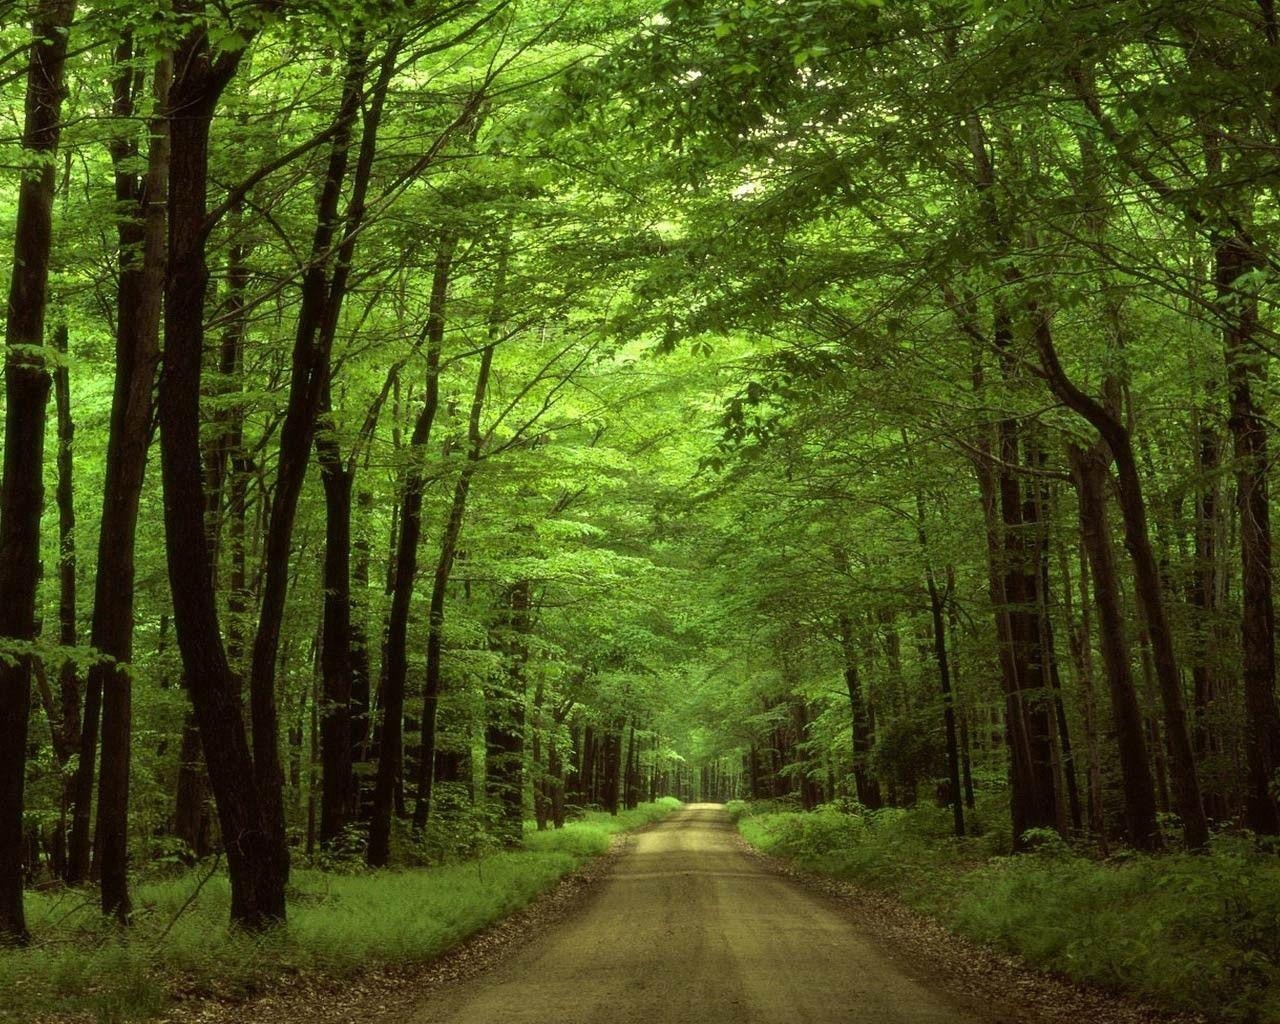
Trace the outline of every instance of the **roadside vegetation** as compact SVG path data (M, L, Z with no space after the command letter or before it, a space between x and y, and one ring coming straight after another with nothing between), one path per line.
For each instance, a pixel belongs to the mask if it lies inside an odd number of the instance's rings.
M90 895L74 889L28 895L33 942L27 950L0 950L0 1021L26 1022L37 1016L82 1015L104 1022L143 1020L157 1015L176 1000L208 997L244 999L302 974L322 972L336 978L383 965L423 963L530 902L588 859L607 852L614 834L658 821L680 804L669 797L617 814L592 812L558 830L538 832L529 827L522 850L486 849L483 834L473 839L473 857L383 873L368 871L359 859L297 868L292 872L289 895L294 909L286 926L259 935L227 927L231 891L224 871L209 865L165 877L157 872L137 882L138 908L133 927L126 930L102 917Z
M1208 855L1121 855L1102 860L1074 848L1048 829L1029 852L1010 856L1007 814L999 794L978 802L971 817L976 833L962 839L951 836L949 810L932 806L871 811L831 803L805 813L775 801L735 802L728 806L744 838L760 851L792 859L798 866L896 896L912 909L937 919L960 935L1023 958L1033 966L1114 991L1126 992L1168 1009L1203 1013L1212 1021L1253 1024L1280 1020L1280 860L1245 836L1217 836Z

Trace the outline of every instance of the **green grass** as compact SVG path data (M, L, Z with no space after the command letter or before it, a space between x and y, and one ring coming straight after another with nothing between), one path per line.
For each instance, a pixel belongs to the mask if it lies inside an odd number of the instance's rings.
M947 811L931 808L858 815L827 808L807 814L769 808L740 810L739 826L746 840L764 851L795 859L801 866L891 894L969 938L1020 956L1033 965L1117 991L1126 991L1167 1008L1203 1013L1211 1020L1245 1024L1280 1023L1280 860L1241 838L1218 837L1210 855L1123 856L1103 862L1078 854L1061 842L1047 842L1038 853L1006 857L1007 831L958 841L949 835ZM980 807L978 818L995 821L1001 807Z
M613 834L660 819L679 804L666 798L615 817L595 812L559 831L527 831L525 850L492 854L473 861L400 871L336 874L296 868L291 875L288 927L264 936L251 936L228 929L229 885L222 874L210 878L186 913L178 912L202 880L199 871L168 880L140 881L135 888L136 924L125 933L103 922L89 896L83 892L35 893L28 895L28 915L35 942L28 950L0 951L0 1021L26 1021L38 1014L81 1014L103 1022L142 1020L157 1015L176 998L210 996L239 999L303 972L350 973L371 965L419 962L431 959L469 935L524 906L588 858L607 851Z

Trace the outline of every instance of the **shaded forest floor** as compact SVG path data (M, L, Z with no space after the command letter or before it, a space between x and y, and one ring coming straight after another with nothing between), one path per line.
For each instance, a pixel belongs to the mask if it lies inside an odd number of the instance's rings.
M455 971L522 928L521 908L539 906L536 918L570 902L599 866L594 862L609 851L617 834L661 819L679 803L666 799L613 817L595 812L559 831L527 834L525 850L494 853L472 860L393 872L294 870L291 882L289 925L284 931L259 938L227 932L229 893L224 873L198 869L168 880L138 880L135 927L124 933L101 919L91 895L75 891L32 894L29 904L34 943L28 950L0 951L0 1021L134 1021L163 1017L179 1020L244 1020L245 1002L305 999L313 1004L307 1021L316 1024L318 1008L354 1001L365 1011L374 1010L412 975L450 949L456 951L429 969Z
M841 901L858 917L874 920L885 941L936 975L949 988L1001 1009L1001 1021L1042 1020L1049 1024L1134 1024L1158 1021L1270 1024L1280 1021L1280 861L1241 838L1219 837L1210 856L1117 856L1102 862L1049 839L1038 853L1003 857L1008 838L997 831L960 840L950 837L950 810L931 807L859 815L828 806L807 814L767 803L729 805L745 841L776 868ZM984 809L980 803L972 822L981 832ZM986 820L1002 821L994 806Z

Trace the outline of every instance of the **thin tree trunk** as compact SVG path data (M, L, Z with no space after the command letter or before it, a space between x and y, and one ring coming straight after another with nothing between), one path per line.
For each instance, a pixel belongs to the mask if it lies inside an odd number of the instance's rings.
M852 619L846 611L836 616L843 663L843 674L850 704L851 722L852 764L856 795L859 804L871 810L879 809L883 804L879 782L868 771L868 761L874 741L869 715L859 671L857 646ZM838 545L834 550L835 567L842 576L849 574L848 554ZM752 778L753 798L761 796L754 747L752 753Z
M551 772L547 761L544 757L544 728L545 724L543 679L540 675L535 690L532 707L531 761L534 774L533 793L535 823L538 831L546 831L551 817L550 804Z
M283 768L280 762L275 680L292 557L293 528L329 372L329 353L334 333L326 329L328 317L336 318L343 288L329 280L329 253L341 223L338 208L346 177L353 128L358 116L367 61L361 37L351 47L326 171L317 208L317 220L312 242L312 261L302 281L302 301L295 336L288 396L278 449L278 464L267 524L258 623L251 654L249 682L254 771L271 843L284 855L280 870L288 873L283 800ZM335 276L344 271L340 261Z
M486 798L499 809L498 830L502 843L510 849L522 844L523 801L524 778L523 763L524 710L526 695L526 671L528 635L531 631L532 588L528 581L520 580L509 587L506 598L508 638L502 644L506 662L501 684L486 688ZM615 764L612 812L616 814L617 796L617 777Z
M441 234L436 257L427 327L427 362L426 389L421 410L415 424L410 443L414 459L407 476L401 498L394 575L386 630L381 687L378 765L371 818L367 862L372 867L385 867L389 861L391 818L403 764L403 720L407 664L407 627L416 571L421 522L421 506L427 481L420 462L429 440L439 401L439 371L445 321L445 311L456 237L447 230Z
M1064 608L1071 654L1082 699L1086 747L1088 755L1086 808L1089 828L1096 837L1104 855L1108 854L1101 757L1091 643L1091 625L1089 587L1090 573L1088 569L1087 554L1081 541L1079 553L1080 562L1079 595L1081 606L1080 618L1077 623L1073 605L1073 588L1066 545L1059 544L1060 571L1063 581Z
M504 292L509 250L505 242L498 263L488 330L489 342L482 351L468 419L468 447L465 461L456 482L434 572L429 612L422 721L421 726L422 744L416 802L413 818L414 829L421 830L425 827L430 811L439 698L442 687L443 636L448 588L463 524L472 479L480 464L486 440L480 424L489 386L490 373L503 315ZM519 845L518 826L522 816L518 815L516 834L512 837L509 826L503 840L509 845Z
M74 422L71 411L69 370L67 365L68 347L68 328L61 323L55 331L54 344L61 358L52 375L57 415L57 501L59 524L59 643L66 649L77 644L77 594L76 523L74 501ZM58 670L59 688L55 715L49 716L55 759L63 772L78 747L81 729L80 682L74 658L62 657ZM75 776L64 774L56 832L53 847L53 871L59 878L67 876L67 816L74 803Z
M1207 757L1221 752L1221 741L1215 730L1213 715L1221 684L1215 657L1217 634L1216 617L1219 610L1220 577L1218 536L1221 529L1221 486L1217 476L1221 462L1220 439L1209 418L1210 409L1202 409L1196 413L1193 439L1196 447L1198 485L1194 531L1194 569L1189 587L1188 601L1195 610L1193 620L1194 660L1192 668L1193 690L1193 737L1196 754L1202 765ZM1205 793L1206 812L1213 818L1225 818L1228 814L1227 794L1216 788Z

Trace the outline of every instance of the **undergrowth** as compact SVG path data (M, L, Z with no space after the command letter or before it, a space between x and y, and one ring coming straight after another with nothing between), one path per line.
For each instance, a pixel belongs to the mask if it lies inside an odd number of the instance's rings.
M960 840L950 835L950 811L933 807L873 812L828 806L807 814L766 805L732 807L744 838L763 851L795 859L803 867L892 894L971 939L1020 956L1032 965L1113 990L1129 992L1166 1008L1204 1014L1208 1019L1233 1024L1275 1024L1280 1021L1280 861L1245 838L1218 836L1209 855L1118 856L1104 862L1079 853L1061 841L1047 842L1034 853L1006 857L1008 829ZM1003 807L979 805L974 822L996 821Z
M27 950L0 950L0 1021L25 1022L39 1016L82 1014L111 1024L154 1017L176 999L197 997L244 998L304 972L340 975L373 965L427 961L471 934L527 904L583 861L608 849L612 835L662 818L679 803L668 798L616 816L593 812L557 831L526 831L524 850L491 853L477 859L398 871L370 872L348 868L344 873L296 867L291 874L288 926L258 937L228 929L229 886L224 873L198 869L171 879L140 879L135 888L136 924L125 932L103 921L91 894L77 890L28 894L27 911L34 942Z

